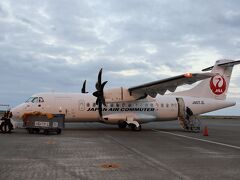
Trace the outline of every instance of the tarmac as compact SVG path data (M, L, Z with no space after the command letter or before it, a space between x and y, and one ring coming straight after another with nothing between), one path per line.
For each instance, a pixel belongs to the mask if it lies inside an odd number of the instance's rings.
M65 129L61 135L28 134L25 129L17 129L11 134L0 134L0 179L8 180L15 179L21 180L34 179L48 180L52 179L67 180L65 179L98 180L110 179L119 180L140 180L151 179L182 180L215 179L219 180L240 179L240 119L202 119L202 127L208 126L209 136L203 136L203 133L191 133L183 131L179 126L177 121L152 123L142 125L142 131L138 132L134 132L129 129L120 130L115 126L96 123L89 123L67 124Z

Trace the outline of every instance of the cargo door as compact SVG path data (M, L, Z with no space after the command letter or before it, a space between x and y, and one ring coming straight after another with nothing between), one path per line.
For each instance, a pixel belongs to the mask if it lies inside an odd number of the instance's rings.
M58 97L55 99L55 103L57 108L57 112L60 114L64 114L66 119L70 119L74 117L75 114L74 109L72 106L72 98L68 97Z

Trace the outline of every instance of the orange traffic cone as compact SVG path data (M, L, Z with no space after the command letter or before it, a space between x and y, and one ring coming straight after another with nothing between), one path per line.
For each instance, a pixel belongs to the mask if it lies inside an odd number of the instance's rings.
M203 132L203 136L208 136L208 129L206 125Z

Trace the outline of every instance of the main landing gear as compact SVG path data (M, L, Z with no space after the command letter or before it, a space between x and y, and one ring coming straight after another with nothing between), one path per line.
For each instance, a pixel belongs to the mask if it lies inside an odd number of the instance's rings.
M129 120L125 121L120 121L118 122L118 126L120 129L124 129L128 126L132 131L141 131L141 125L136 121L132 120Z

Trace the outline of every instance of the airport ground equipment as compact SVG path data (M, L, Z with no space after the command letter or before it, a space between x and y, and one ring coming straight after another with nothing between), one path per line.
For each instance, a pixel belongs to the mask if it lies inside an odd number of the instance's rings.
M44 134L48 135L50 131L51 132L56 132L57 134L61 134L62 129L64 128L65 116L64 114L46 114L38 113L34 113L25 114L24 116L23 123L23 127L25 127L30 134L43 132Z
M11 133L11 132L13 129L13 125L11 121L12 114L9 109L5 110L4 112L2 109L1 114L0 121L1 119L0 126L0 132L5 133ZM9 108L9 106L7 106L8 108Z
M13 124L12 124L10 119L7 117L2 117L1 120L2 121L0 125L0 131L3 133L11 133L11 132L13 129Z
M185 106L182 98L177 98L179 110L178 114L178 118L180 126L186 131L191 132L200 132L201 123L197 116L193 114L192 110L188 107L185 108Z

